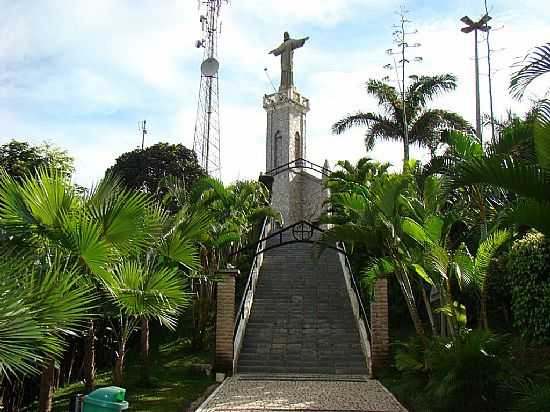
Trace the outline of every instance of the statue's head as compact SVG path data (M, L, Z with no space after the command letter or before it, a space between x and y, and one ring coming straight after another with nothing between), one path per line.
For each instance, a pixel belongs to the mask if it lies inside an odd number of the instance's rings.
M288 32L284 32L284 41L286 41L290 39L289 33Z

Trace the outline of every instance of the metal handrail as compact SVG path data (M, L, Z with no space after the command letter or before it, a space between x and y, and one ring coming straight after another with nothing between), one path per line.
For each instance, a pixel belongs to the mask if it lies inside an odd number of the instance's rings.
M299 158L294 160L283 165L277 167L265 173L268 175L274 176L287 170L294 169L299 169L304 168L313 170L325 176L330 176L331 170L307 160L302 158Z
M227 256L231 257L254 247L262 244L271 239L278 238L279 243L275 245L261 249L256 248L256 255L287 244L305 242L307 243L322 244L328 248L335 249L342 253L346 253L345 250L339 249L338 247L332 246L326 243L320 242L317 240L312 240L314 231L321 233L321 234L326 231L306 221L302 220L272 233L267 236L261 238L256 242L245 246ZM293 232L294 228L299 227L305 227L311 228L311 235L307 237L302 236L301 238L297 237ZM293 240L284 241L284 235L289 232L293 234Z
M365 324L369 337L369 342L372 338L372 332L369 320L367 316L367 313L364 307L360 290L358 286L357 281L351 267L348 257L347 253L344 253L345 264L350 273L351 285L357 299L359 307L359 316ZM345 251L346 250L344 242L337 242L338 248L339 248Z
M255 269L259 269L258 264L259 257L258 257L262 250L262 241L260 241L257 246L256 251L250 270L245 288L237 311L235 315L235 321L234 326L233 337L235 338L240 322L244 317L244 309L247 296L250 289L251 291L253 274ZM260 239L265 239L269 225L271 219L269 217L265 217L260 235Z

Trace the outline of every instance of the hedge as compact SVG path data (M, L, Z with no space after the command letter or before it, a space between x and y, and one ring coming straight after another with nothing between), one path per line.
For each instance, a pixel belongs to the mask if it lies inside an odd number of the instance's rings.
M512 246L507 261L507 276L511 294L511 305L513 320L513 325L522 337L531 342L538 343L550 343L550 241L545 238L543 234L536 232L530 232L521 239L515 241Z

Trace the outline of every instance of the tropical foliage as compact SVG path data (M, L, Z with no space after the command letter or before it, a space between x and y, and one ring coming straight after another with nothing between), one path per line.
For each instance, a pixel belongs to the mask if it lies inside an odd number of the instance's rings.
M528 53L522 61L518 63L519 69L512 75L510 83L510 91L515 98L522 98L528 86L539 77L550 73L550 43L537 47ZM537 102L535 106L536 112L540 120L546 123L550 122L550 100L543 98Z
M4 303L0 309L0 376L5 383L18 381L38 373L42 374L39 410L50 410L56 363L64 355L69 340L82 339L84 352L82 377L90 388L94 385L97 324L112 332L113 383L123 385L124 366L131 336L141 328L142 376L147 381L149 377L149 322L154 321L174 331L184 308L198 305L206 314L200 327L207 330L211 320L212 292L217 270L226 264L228 252L246 241L256 221L267 215L277 216L269 207L267 190L261 184L241 182L228 188L208 178L193 190L179 193L177 183L172 189L173 197L166 195L165 200L180 208L176 211L167 209L148 193L131 189L110 173L85 195L74 188L63 171L41 167L36 173L13 177L0 168L0 235L2 242L0 253L0 291ZM17 408L16 391L4 390L4 404ZM210 293L205 305L197 283L206 283ZM175 178L166 182L178 182Z
M0 145L0 166L11 176L18 179L22 178L26 175L44 167L56 169L67 175L71 175L74 170L73 159L67 152L49 144L45 143L38 145L32 145L26 142L13 139L7 143Z
M137 149L123 154L116 159L115 163L107 172L118 175L127 187L144 191L154 196L161 202L168 191L168 182L177 180L183 190L190 191L193 186L205 173L199 165L195 153L181 144L156 143L143 149ZM178 209L173 205L168 205L173 211Z
M367 127L365 138L365 143L367 150L371 150L377 140L399 141L403 143L404 157L404 164L409 160L409 144L415 144L429 148L430 152L434 155L440 143L440 134L442 130L447 129L470 130L470 124L456 113L441 109L427 109L428 102L440 94L454 90L456 86L456 77L450 74L444 74L435 76L411 76L405 95L404 106L402 97L396 88L382 81L372 79L368 81L366 87L369 94L375 97L385 113L379 114L372 112L359 112L348 115L337 122L332 127L333 134L341 134L349 128L358 126Z
M432 339L427 346L416 340L400 345L396 355L396 368L404 375L403 386L398 390L405 390L412 395L414 402L421 410L440 411L485 411L504 410L506 404L500 396L500 386L509 379L511 359L510 344L508 340L484 330L463 330L456 337Z
M528 341L539 343L548 343L550 339L550 245L547 239L540 233L528 233L522 238L515 241L506 257L506 264L505 279L511 293L511 309L513 317L513 324L519 334Z

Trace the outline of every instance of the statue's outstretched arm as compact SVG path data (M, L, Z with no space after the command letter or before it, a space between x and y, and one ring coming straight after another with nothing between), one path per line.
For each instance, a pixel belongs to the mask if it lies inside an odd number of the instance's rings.
M283 53L284 49L284 43L277 48L269 52L269 54L275 54L273 55L278 56Z
M299 48L303 46L308 39L309 41L309 36L301 39L292 40L292 48L294 49Z

